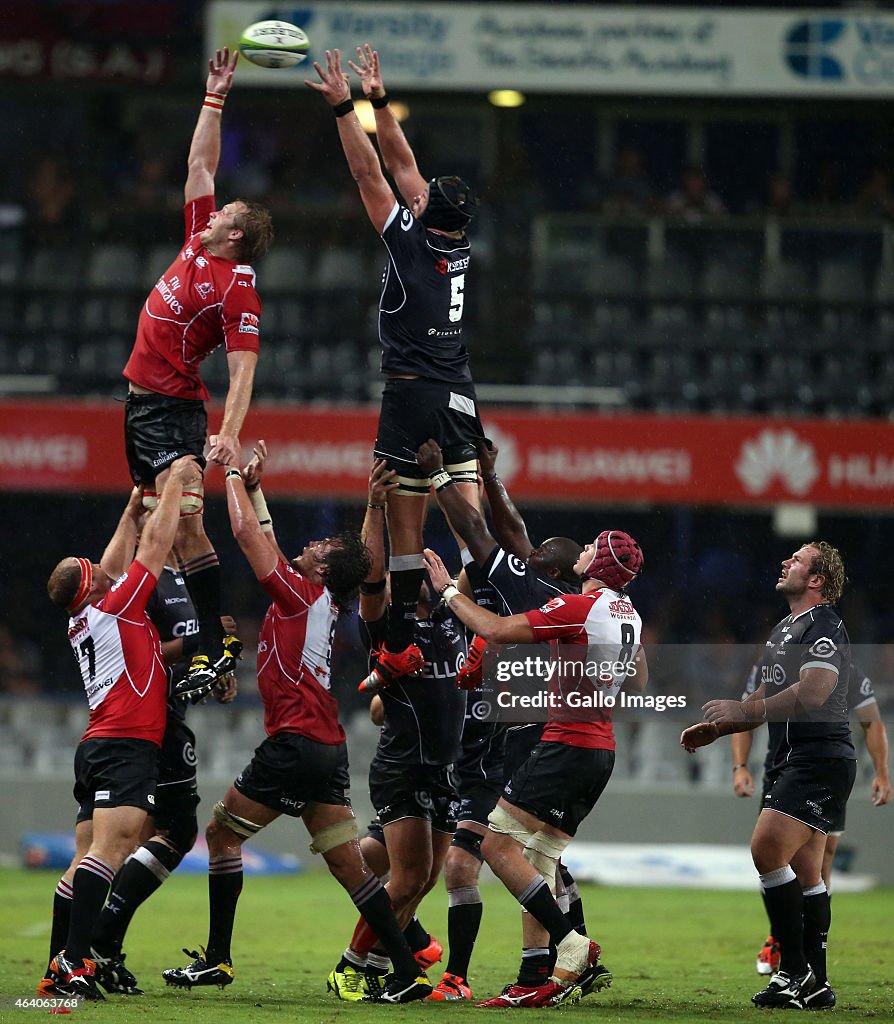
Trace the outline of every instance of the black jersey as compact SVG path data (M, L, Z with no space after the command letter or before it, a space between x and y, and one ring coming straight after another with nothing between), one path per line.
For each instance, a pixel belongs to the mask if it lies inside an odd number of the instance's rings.
M374 761L437 766L452 764L460 757L462 730L466 706L466 693L457 688L456 676L465 659L467 646L464 627L445 607L433 610L430 619L417 621L413 638L423 654L424 664L421 676L400 678L378 692L384 704L385 719ZM385 640L387 616L374 622L363 623L373 643Z
M381 373L415 375L451 383L470 382L469 356L462 342L465 289L470 262L470 247L467 237L453 238L426 229L405 206L396 203L381 235L388 251L379 312L379 338L382 348Z
M763 683L765 695L769 697L799 681L802 670L813 666L835 672L839 679L822 707L802 711L797 718L769 722L769 743L765 771L771 771L794 757L841 758L856 759L848 719L848 693L851 674L850 643L845 627L837 611L829 605L818 605L796 616L788 616L775 626L766 643L765 653L752 671L746 690L746 696Z
M158 631L161 642L197 635L199 629L197 614L182 573L178 570L165 566L158 579L157 585L147 604L147 614ZM173 699L173 688L188 672L188 661L181 661L168 668L169 687L168 696L168 716L185 721L186 701Z
M534 569L515 555L508 553L498 546L482 568L503 606L502 615L513 615L533 610L541 607L557 596L579 592L579 587L557 578L542 576Z

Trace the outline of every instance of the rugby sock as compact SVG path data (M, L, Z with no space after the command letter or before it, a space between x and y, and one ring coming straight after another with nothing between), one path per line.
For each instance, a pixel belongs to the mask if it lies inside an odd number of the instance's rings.
M181 569L186 581L190 596L196 609L199 625L199 652L208 655L213 663L220 655L224 633L220 622L221 608L221 569L217 553L213 549L183 563Z
M537 875L533 881L516 897L522 907L530 913L548 932L553 943L557 945L575 929L569 920L560 910L554 899L546 882L541 875Z
M405 929L403 934L412 952L415 953L428 947L431 943L431 936L424 928L419 921L418 917L414 916Z
M209 933L206 963L215 964L231 959L231 941L237 904L243 885L243 867L241 852L234 855L209 856L209 896L210 912Z
M412 954L393 911L389 895L376 876L370 876L349 892L352 900L370 927L378 937L393 961L396 974L403 977L415 977L422 973ZM356 950L353 940L352 947Z
M359 957L365 959L378 942L378 938L375 932L370 926L361 912L350 942L349 948Z
M91 854L81 860L74 874L69 926L65 947L68 959L77 961L90 956L93 928L104 903L115 874L112 867Z
M346 967L350 966L358 970L364 970L367 964L367 958L360 956L348 946L345 950L335 970L338 973L343 973Z
M827 942L831 919L830 897L823 882L819 882L816 886L803 890L803 939L805 956L815 974L817 983L821 985L827 982Z
M579 933L584 936L588 935L585 919L583 905L576 881L571 873L565 865L560 862L558 869L566 889L569 905L567 916Z
M72 900L72 886L62 877L58 883L54 893L49 957L46 975L49 976L49 964L58 952L64 949L69 929Z
M391 557L389 562L391 598L386 646L389 651L398 653L406 649L413 641L413 636L416 623L416 610L419 599L420 588L425 575L423 555L421 553Z
M138 907L156 891L180 862L182 856L162 842L149 841L132 854L117 875L105 906L101 912L94 928L93 947L101 956L119 955L126 931Z
M544 984L548 981L552 965L553 958L549 948L540 947L522 949L522 957L516 984L526 987L536 987Z
M446 972L466 979L483 912L483 907L479 887L475 885L455 889L448 892L448 933L449 957Z
M780 969L793 977L803 976L809 967L804 953L803 900L802 891L795 874L789 864L781 868L759 875L769 915L772 935L780 947Z

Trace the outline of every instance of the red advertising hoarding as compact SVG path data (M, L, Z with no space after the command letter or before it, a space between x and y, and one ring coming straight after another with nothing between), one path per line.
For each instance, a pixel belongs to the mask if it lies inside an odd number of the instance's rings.
M486 431L500 446L499 471L517 499L554 504L656 504L765 505L790 502L833 508L890 508L894 494L894 422L860 420L845 421L543 413L488 409L483 417ZM0 401L0 489L22 491L119 492L129 485L123 451L123 405L114 402L38 401ZM361 499L365 494L378 410L371 407L255 407L250 411L241 437L245 445L262 436L271 449L264 487L274 497ZM222 490L223 472L212 469L207 476L210 490ZM220 422L220 408L211 407L211 429Z

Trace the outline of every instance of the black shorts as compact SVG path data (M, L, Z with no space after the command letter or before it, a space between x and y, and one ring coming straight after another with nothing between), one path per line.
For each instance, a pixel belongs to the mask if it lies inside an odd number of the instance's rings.
M345 743L335 745L323 744L297 734L282 733L266 739L255 751L252 761L234 781L235 788L248 798L281 813L296 817L301 816L307 803L311 802L350 807L348 792L350 785L347 750Z
M74 761L75 783L72 794L79 805L77 822L92 819L95 808L136 807L154 814L159 748L148 740L125 738L95 738L82 741L78 746Z
M459 804L456 818L457 822L474 821L486 827L488 816L496 805L505 782L504 760L506 737L506 728L494 723L471 722L467 718L463 733L463 746L460 758L455 765L455 775L459 797Z
M203 469L206 463L203 453L207 435L207 415L204 402L154 394L140 394L128 392L125 405L125 451L132 479L135 484L150 483L177 459L187 455L194 455Z
M507 730L506 743L506 752L504 766L504 783L509 781L513 775L525 762L540 741L543 730L543 723L537 723L520 727L511 727Z
M169 715L159 759L159 773L153 817L157 828L168 831L180 820L195 818L200 799L197 790L196 771L195 735L183 721Z
M476 442L484 436L478 412L474 387L471 383L453 384L421 378L417 379L390 379L385 382L374 452L377 457L385 458L390 466L405 476L427 480L428 476L415 463L419 447L430 438L436 440L442 450L445 465L477 460Z
M529 812L543 822L558 828L568 835L574 836L580 824L593 808L611 777L615 758L614 751L570 746L562 743L541 741L536 745L525 763L515 772L503 791L504 798L511 804Z
M374 759L370 767L369 780L370 798L382 826L407 818L419 818L430 821L434 830L452 834L456 828L458 802L452 765L440 766L389 764Z
M383 826L377 815L368 823L366 837L371 839L385 846L386 844Z
M845 758L799 758L790 761L767 774L767 785L763 801L763 808L777 811L795 819L825 834L843 829L846 804L856 777L857 761Z

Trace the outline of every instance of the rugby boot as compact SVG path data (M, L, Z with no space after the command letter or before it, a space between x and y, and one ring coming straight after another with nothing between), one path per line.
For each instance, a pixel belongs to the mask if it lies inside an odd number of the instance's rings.
M341 972L337 968L330 973L327 980L327 990L334 992L338 999L345 1001L362 1001L370 992L366 972L347 964Z
M480 1008L550 1008L561 1004L573 1005L579 1002L582 997L581 987L576 983L567 986L552 980L543 985L531 987L514 984L506 987L501 994L475 1005Z
M222 989L234 981L234 972L230 959L215 964L208 962L205 948L200 946L201 953L183 948L183 954L193 958L193 962L186 967L166 969L162 973L165 982L170 986L190 989L194 986L205 986L216 985Z
M834 991L827 981L817 987L808 995L802 999L805 1010L821 1010L834 1008L836 1001L836 997Z
M772 975L778 968L781 956L779 946L774 940L772 934L766 940L758 955L756 962L756 969L758 974L763 975Z
M135 996L144 994L137 984L137 978L123 965L127 955L121 953L104 957L92 949L91 953L96 965L95 972L95 978L98 984L109 994L118 994Z
M414 977L404 977L393 974L386 976L383 987L378 993L369 995L362 1001L398 1004L427 999L434 989L424 972Z
M68 958L64 949L54 957L49 966L49 972L56 987L68 996L79 997L92 1001L104 1001L106 997L97 989L95 981L95 962L88 958L77 961Z
M777 971L766 988L752 996L752 1003L761 1008L776 1008L805 1009L805 998L817 988L813 971L809 968L805 974L794 978L784 971Z
M428 1001L460 1001L472 999L471 989L466 980L457 975L445 972L428 997Z
M193 656L187 676L174 687L174 696L195 705L205 700L219 680L235 670L237 661L241 658L243 644L236 636L225 636L223 640L223 654L213 664L206 653Z
M443 946L435 937L429 936L430 941L428 945L422 949L417 951L413 955L415 960L423 970L427 970L442 959L443 953Z
M383 647L375 651L375 667L363 681L358 686L358 692L373 692L401 677L417 674L423 668L424 660L421 651L417 645L411 644L403 651L396 653L389 651Z
M468 653L465 661L457 674L456 681L458 689L470 691L481 687L483 680L483 663L484 655L487 649L487 643L482 637L475 635L469 645Z

